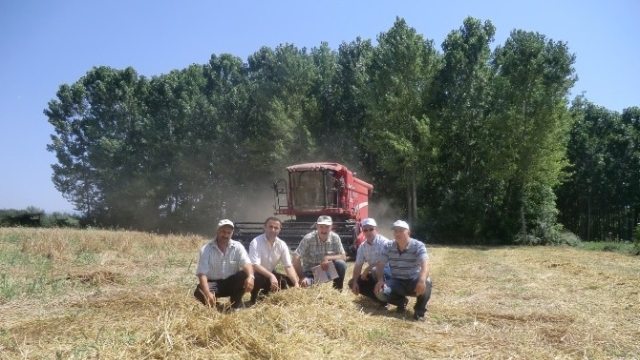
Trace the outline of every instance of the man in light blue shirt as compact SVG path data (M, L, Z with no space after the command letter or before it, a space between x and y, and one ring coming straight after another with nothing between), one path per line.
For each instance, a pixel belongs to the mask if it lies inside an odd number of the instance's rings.
M425 314L427 310L427 304L430 298L432 284L429 275L429 262L427 250L425 244L410 237L409 225L405 221L399 220L393 224L394 241L387 244L383 249L376 267L378 281L374 290L378 299L397 306L397 312L405 313L407 302L406 296L417 296L416 303L414 307L414 319L418 321L425 321ZM383 278L383 266L388 262L391 274L390 278Z
M376 220L372 218L367 218L361 221L361 227L365 237L365 241L358 247L352 278L349 282L349 286L355 295L361 294L370 298L386 306L386 302L380 302L374 293L374 288L377 281L375 267L379 260L382 249L390 240L378 233ZM367 266L363 272L362 268L366 261Z

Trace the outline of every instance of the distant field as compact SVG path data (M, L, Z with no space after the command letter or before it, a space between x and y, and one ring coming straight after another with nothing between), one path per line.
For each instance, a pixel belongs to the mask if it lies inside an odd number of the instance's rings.
M205 308L192 299L198 250L207 240L199 237L158 236L132 232L14 229L0 228L0 359L77 359L81 358L124 359L172 358L177 359L425 359L433 358L566 359L640 359L640 258L611 252L599 252L559 247L517 247L481 248L429 247L434 287L426 323L413 323L411 310L404 316L396 315L394 309L381 310L366 299L358 299L349 292L338 293L326 285L307 290L280 292L252 308L236 313L228 314Z

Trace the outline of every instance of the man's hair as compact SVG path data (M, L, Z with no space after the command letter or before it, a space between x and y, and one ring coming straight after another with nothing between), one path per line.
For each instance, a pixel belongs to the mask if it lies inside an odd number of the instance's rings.
M265 221L264 224L264 225L268 225L266 224L270 221L276 221L281 225L282 225L282 221L278 218L273 216L268 217Z

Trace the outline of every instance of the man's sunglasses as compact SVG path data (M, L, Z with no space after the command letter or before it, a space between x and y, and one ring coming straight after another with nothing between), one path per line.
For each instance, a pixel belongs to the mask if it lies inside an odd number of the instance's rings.
M375 230L374 228L368 228L370 229L363 228L363 232L371 232Z

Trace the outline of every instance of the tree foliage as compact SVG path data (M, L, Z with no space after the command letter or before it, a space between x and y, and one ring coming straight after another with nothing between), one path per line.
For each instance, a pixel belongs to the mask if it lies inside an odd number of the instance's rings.
M360 37L333 50L325 42L309 50L290 44L260 48L245 61L230 54L212 55L207 64L195 64L147 79L132 68L95 67L73 84L63 84L44 112L54 130L48 150L56 154L52 180L57 189L71 201L89 224L154 231L210 233L216 217L236 218L250 210L269 212L269 206L246 195L268 188L289 164L312 161L342 162L375 185L374 200L387 199L398 211L397 217L411 221L416 232L428 231L436 241L488 243L552 243L561 225L589 240L613 236L630 239L640 214L640 109L632 106L621 114L599 107L578 96L569 107L569 92L577 78L573 66L575 59L567 44L530 31L513 30L504 44L493 45L496 29L490 21L468 18L445 38L440 50L399 17L390 29L379 34L376 44Z

